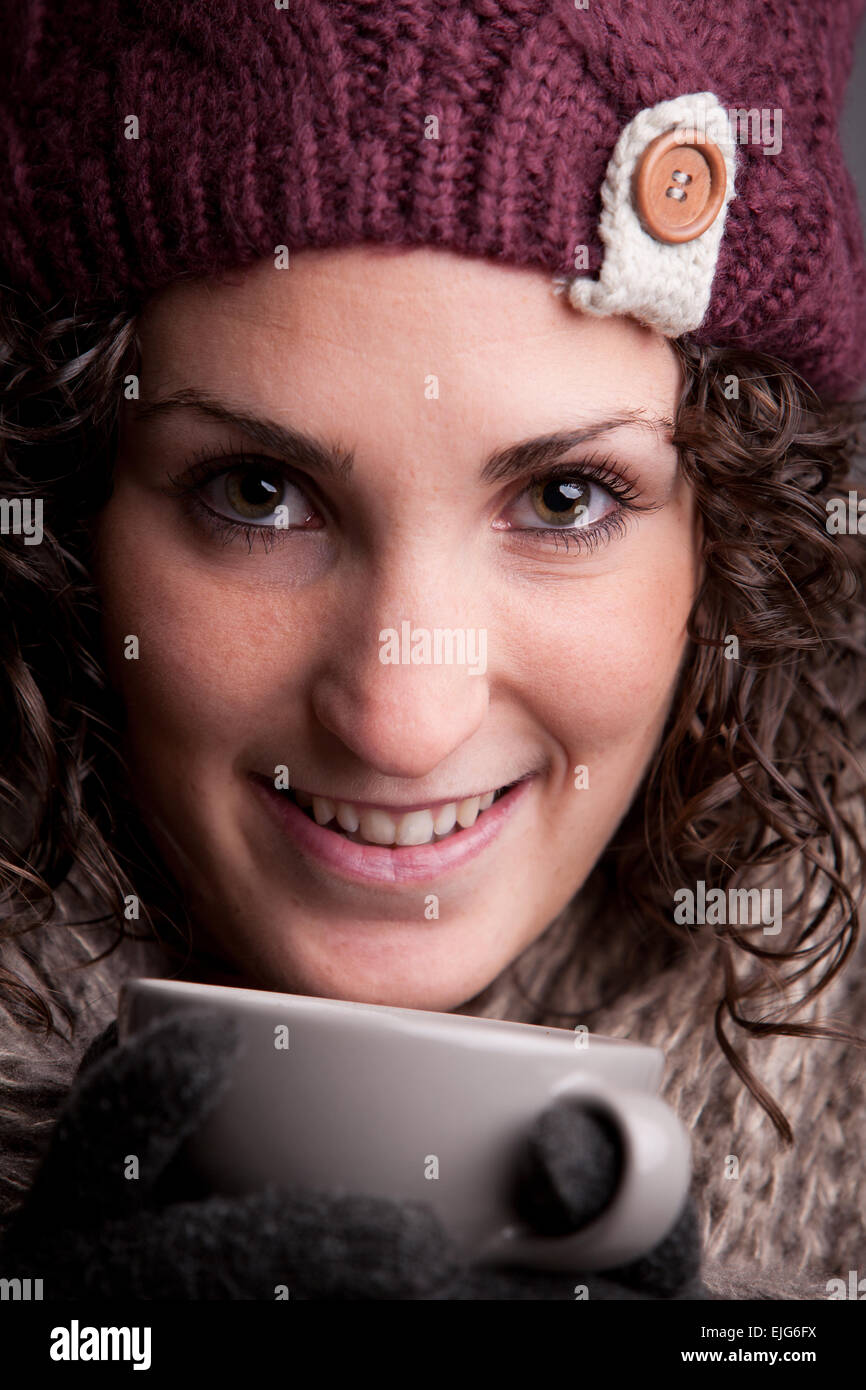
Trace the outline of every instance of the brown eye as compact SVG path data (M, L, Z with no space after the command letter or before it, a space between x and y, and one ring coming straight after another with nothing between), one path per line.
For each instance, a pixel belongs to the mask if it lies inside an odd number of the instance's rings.
M576 526L588 524L592 483L588 480L576 478L544 479L532 485L528 491L528 497L539 519L549 526Z
M269 467L265 464L250 464L230 469L210 479L202 489L202 497L213 511L226 520L281 529L290 529L308 524L317 514L301 490L282 475L279 469Z
M247 520L261 520L268 516L280 502L285 485L283 480L272 473L258 469L233 470L225 476L225 495L231 507Z
M624 509L611 489L585 474L564 472L531 480L494 526L498 529L533 531L567 531L592 533L597 524L621 513Z

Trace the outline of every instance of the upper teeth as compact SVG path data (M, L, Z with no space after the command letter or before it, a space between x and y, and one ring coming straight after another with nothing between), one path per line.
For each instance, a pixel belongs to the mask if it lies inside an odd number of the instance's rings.
M491 805L495 796L494 791L447 804L437 809L421 809L398 816L377 808L357 807L351 802L336 801L296 791L295 798L302 807L312 807L314 817L318 824L325 825L335 818L343 831L359 833L360 838L375 844L406 846L429 843L435 836L441 837L453 831L456 824L465 829L473 826L479 813Z

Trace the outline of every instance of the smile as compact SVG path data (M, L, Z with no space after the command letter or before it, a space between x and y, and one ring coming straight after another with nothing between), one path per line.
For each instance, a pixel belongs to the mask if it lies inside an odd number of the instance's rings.
M430 881L474 859L498 836L535 780L534 774L492 791L452 801L407 807L385 807L320 796L298 789L277 790L270 779L254 773L251 780L259 799L288 842L304 856L347 881L390 884Z
M397 808L376 807L342 800L336 801L295 788L284 792L319 825L327 825L353 842L385 846L410 846L428 844L472 827L480 815L509 789L503 787L497 790L451 802L435 804L402 812Z

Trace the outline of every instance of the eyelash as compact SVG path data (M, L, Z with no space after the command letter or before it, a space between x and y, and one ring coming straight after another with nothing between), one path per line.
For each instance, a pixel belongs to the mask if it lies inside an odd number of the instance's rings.
M549 545L549 536L558 550L561 538L567 552L572 545L578 550L591 551L626 532L630 514L651 509L637 503L638 492L632 482L621 472L615 469L613 455L594 455L532 474L528 477L515 501L539 483L578 478L597 483L618 500L618 509L589 527L576 529L542 527L514 528L523 538L531 538L530 543ZM286 480L305 492L310 484L278 460L246 453L242 450L228 450L215 453L204 447L188 456L179 475L168 475L169 492L180 497L188 512L200 518L214 535L221 537L225 545L242 536L251 551L257 535L265 550L290 537L291 531L237 522L222 517L200 500L199 491L208 481L234 470L251 469L265 461L278 469ZM232 468L224 466L229 460Z

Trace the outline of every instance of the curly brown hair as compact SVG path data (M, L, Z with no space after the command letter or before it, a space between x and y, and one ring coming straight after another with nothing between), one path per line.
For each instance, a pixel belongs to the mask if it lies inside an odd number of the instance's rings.
M672 438L702 518L704 571L688 623L689 646L664 734L627 815L579 895L594 896L610 924L629 918L674 949L689 933L673 919L673 892L702 878L708 888L747 883L769 870L792 874L800 890L785 915L797 923L797 937L784 951L765 949L732 923L717 931L726 987L714 1014L717 1042L787 1143L794 1138L786 1117L731 1044L724 1018L756 1035L779 1034L840 1038L861 1047L866 1040L842 1028L742 1012L762 986L737 970L751 958L787 987L822 963L823 971L799 1003L818 995L844 966L858 941L858 908L866 892L866 834L860 814L866 781L859 759L864 713L864 551L856 536L828 534L826 502L855 487L863 406L823 402L786 364L765 354L697 345L688 337L674 343L685 376ZM47 925L56 912L56 894L74 865L82 867L101 912L85 920L115 925L113 948L131 931L122 911L129 893L142 902L148 931L191 953L194 932L183 901L129 800L119 740L123 714L105 676L99 637L99 599L90 574L91 523L109 496L124 378L139 371L138 304L132 301L87 310L61 304L46 313L10 291L0 298L0 497L43 499L48 520L40 546L11 535L0 549L0 707L4 732L0 764L0 940ZM574 1010L552 1008L553 963L534 975L541 992L533 998L519 979L526 952L502 973L509 1018L574 1020ZM28 1029L52 1028L49 1003L0 961L0 1001ZM732 635L739 642L738 660L726 659ZM630 983L624 966L614 990Z

